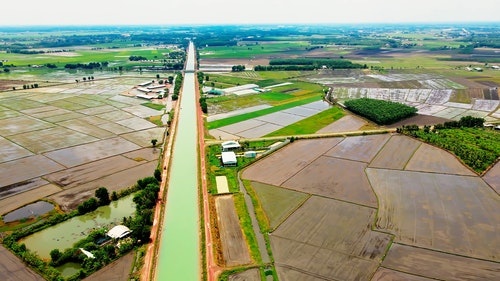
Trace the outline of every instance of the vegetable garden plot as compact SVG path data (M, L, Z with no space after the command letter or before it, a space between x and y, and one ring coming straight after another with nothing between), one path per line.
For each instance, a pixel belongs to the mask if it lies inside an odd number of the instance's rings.
M366 172L379 201L378 217L376 224L377 228L394 234L397 242L454 254L489 260L500 261L500 249L490 245L500 245L500 238L498 234L500 223L500 198L481 178L474 176L461 176L441 174L375 169L369 168Z
M393 244L387 256L383 262L382 266L399 271L420 276L427 277L433 280L446 280L455 281L462 280L478 281L482 280L485 281L500 280L500 263L498 263L482 260L473 259L461 256L454 255L413 247L397 244ZM413 278L412 280L422 280Z
M288 268L297 270L305 274L328 280L368 280L378 266L390 241L390 235L371 231L370 227L375 215L375 209L369 208L334 200L314 196L309 199L270 235L272 250L276 263ZM283 267L278 267L278 274L282 276Z

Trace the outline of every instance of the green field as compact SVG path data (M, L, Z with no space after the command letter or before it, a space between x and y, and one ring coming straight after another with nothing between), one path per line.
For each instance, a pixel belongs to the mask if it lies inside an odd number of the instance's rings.
M251 58L262 55L281 54L285 53L290 54L299 54L305 51L305 50L312 45L308 42L290 42L279 41L275 42L269 42L247 43L246 45L234 46L228 46L206 47L200 50L200 58L205 59L240 58Z

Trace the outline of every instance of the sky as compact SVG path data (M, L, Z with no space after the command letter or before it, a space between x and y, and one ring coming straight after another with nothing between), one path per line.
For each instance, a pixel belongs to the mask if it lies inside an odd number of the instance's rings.
M416 0L412 1L404 0L248 0L134 0L86 0L82 1L60 0L16 0L12 1L2 1L0 17L0 26L59 25L150 25L217 24L258 24L289 23L319 24L324 23L403 23L496 22L500 24L500 0Z

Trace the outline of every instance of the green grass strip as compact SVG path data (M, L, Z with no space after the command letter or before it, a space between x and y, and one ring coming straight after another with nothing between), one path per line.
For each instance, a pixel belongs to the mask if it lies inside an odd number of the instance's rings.
M229 117L227 118L214 121L208 123L208 129L213 129L229 125L243 121L258 117L283 110L302 105L310 103L316 101L321 100L322 97L320 95L301 100L284 104L277 106L272 107L253 112L246 113L241 115Z
M150 102L146 102L148 103L144 103L140 104L142 105L149 108L154 109L159 111L164 109L165 107L165 105L161 104L152 103Z
M312 134L325 127L344 116L344 112L338 107L333 107L319 113L289 125L271 133L264 137L281 136L288 136L304 134Z

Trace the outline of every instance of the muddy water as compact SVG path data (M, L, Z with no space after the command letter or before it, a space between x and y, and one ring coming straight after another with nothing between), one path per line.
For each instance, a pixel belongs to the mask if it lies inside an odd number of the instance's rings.
M200 271L201 257L199 234L197 163L197 117L196 112L197 108L195 92L195 83L196 75L192 72L194 68L194 46L191 44L189 49L180 107L177 131L173 149L170 177L166 202L166 207L158 260L156 280L174 280L193 281L201 279Z
M3 216L3 221L7 223L27 218L39 216L45 214L54 209L54 205L50 203L43 201L36 202L10 212Z
M132 200L134 195L129 195L117 201L113 201L110 205L100 207L95 211L82 216L78 216L64 222L38 232L24 238L19 242L25 244L28 249L37 253L42 258L50 258L50 251L56 248L62 251L73 246L74 243L86 237L91 231L112 225L113 226L122 222L123 218L133 215L135 209L135 205Z

